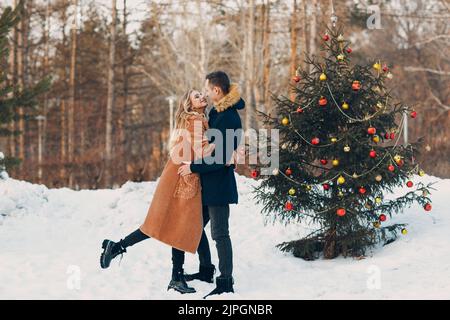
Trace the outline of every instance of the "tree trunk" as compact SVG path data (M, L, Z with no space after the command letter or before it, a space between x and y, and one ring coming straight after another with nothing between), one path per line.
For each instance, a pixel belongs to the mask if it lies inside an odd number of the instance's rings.
M60 134L60 163L61 165L59 175L60 181L64 183L66 175L66 163L67 159L66 147L67 129L66 120L67 122L66 111L66 101L64 96L60 102L60 123L61 127ZM63 22L61 26L62 36L62 42L64 49L67 45L67 37L65 32L66 22L67 24L66 8L63 8L62 19ZM66 67L67 63L66 59L66 55L64 55L63 62L64 62L62 75L63 81L67 81L67 74Z
M264 26L263 41L263 84L262 103L265 107L264 113L270 110L270 94L269 90L270 84L270 73L271 63L270 40L270 1L266 1L268 2L264 5L265 11L263 26Z
M108 88L107 99L106 122L106 131L105 154L105 182L106 186L110 186L112 181L111 173L112 147L112 140L113 112L115 99L114 84L115 79L114 76L115 52L116 30L116 23L117 15L116 0L112 0L112 19L110 29L110 45L109 52L108 75Z
M9 74L9 83L16 89L17 77L17 44L18 38L17 34L18 34L17 26L14 26L12 29L10 52L9 53L9 65L10 69ZM8 140L8 144L9 152L11 157L15 157L16 153L16 140L14 135L9 135ZM9 132L15 132L15 122L11 121L8 125ZM17 6L17 0L14 0L13 5L14 10ZM16 93L14 88L14 91L9 94L10 98Z
M310 43L309 54L313 56L316 52L316 46L317 26L317 13L318 15L317 8L317 0L311 0L310 5L311 3L311 12L310 17L311 15L310 32ZM310 73L313 69L314 67L311 63L310 68Z
M290 77L293 77L295 75L297 67L297 37L298 33L297 20L297 1L293 0L293 10L291 15L290 34L290 44L291 48L290 55ZM292 90L290 93L290 100L294 102L295 96L295 91Z
M70 68L69 91L68 121L68 163L70 163L69 178L69 187L73 187L73 175L74 165L75 135L74 120L75 98L76 65L77 47L77 26L78 0L73 0L72 4L74 8L74 13L73 20L71 28L71 59Z
M337 256L336 251L336 228L337 227L333 226L329 228L329 230L325 233L325 237L324 242L325 240L323 251L325 260L326 259L332 259L336 257Z
M307 4L306 0L301 0L302 4L300 8L301 10L301 17L302 25L300 37L300 44L299 65L303 67L304 67L305 63L306 55L308 53L307 40Z
M254 37L255 27L254 22L255 14L255 0L250 0L249 3L248 32L247 54L246 83L246 97L248 103L246 107L246 129L255 128L256 130L255 111L254 79Z
M124 56L122 66L123 88L123 96L122 111L118 115L118 138L119 142L118 145L119 149L117 153L120 155L124 163L123 163L125 170L127 167L127 163L129 152L124 152L125 148L125 144L127 139L125 131L125 124L128 123L127 119L129 111L127 110L128 106L127 104L128 100L128 70L127 65L129 62L129 57L127 29L128 20L127 19L128 14L127 11L127 0L123 0L123 21L122 25L124 42Z
M24 47L25 25L26 24L25 17L25 9L24 7L21 13L21 18L18 24L17 45L17 77L18 93L22 92L24 85ZM19 105L18 112L19 117L18 122L18 129L20 133L17 138L18 140L18 157L22 160L19 166L19 173L18 177L23 178L22 174L23 170L23 161L25 157L25 143L24 139L25 127L25 123L23 118L24 114L24 108Z

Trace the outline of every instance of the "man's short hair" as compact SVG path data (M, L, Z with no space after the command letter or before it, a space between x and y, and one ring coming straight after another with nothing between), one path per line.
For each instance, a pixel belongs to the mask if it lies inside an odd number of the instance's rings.
M209 73L206 77L206 78L209 82L210 85L216 86L220 88L222 90L223 94L228 94L230 90L230 80L228 76L225 72L221 71L214 71L216 72Z

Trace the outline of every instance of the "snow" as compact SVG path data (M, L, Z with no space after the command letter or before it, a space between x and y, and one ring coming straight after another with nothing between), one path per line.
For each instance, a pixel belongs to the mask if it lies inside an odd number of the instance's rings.
M157 182L127 183L116 189L74 191L68 188L50 189L44 186L8 178L0 181L0 299L200 299L213 289L213 285L197 281L191 283L198 293L182 295L167 288L171 273L171 259L169 247L153 239L147 240L129 248L122 261L115 259L108 270L100 269L99 261L103 238L118 240L137 228L144 219ZM447 213L450 192L450 181L430 176L414 177L414 182L437 182L434 186L437 190L432 193L433 211L427 212L415 205L393 218L391 222L408 223L408 233L395 242L384 247L374 249L365 259L339 258L332 260L305 261L279 251L274 245L287 240L296 239L311 228L305 225L264 225L259 205L254 204L252 189L259 182L237 175L240 204L231 206L230 229L234 253L235 294L224 294L211 299L450 299L450 217ZM197 256L187 253L185 271L197 271ZM217 256L214 243L210 242L213 260L217 266ZM395 195L403 195L407 188L395 190Z

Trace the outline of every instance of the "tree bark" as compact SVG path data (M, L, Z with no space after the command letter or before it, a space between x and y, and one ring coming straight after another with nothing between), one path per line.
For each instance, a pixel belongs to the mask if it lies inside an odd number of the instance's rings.
M254 39L255 27L254 23L255 15L255 0L250 0L248 8L249 12L248 23L248 27L247 34L248 32L247 54L247 58L246 93L247 103L246 110L246 129L252 128L256 129L255 111L255 107L254 80Z
M74 13L73 20L71 28L71 59L70 68L69 91L68 121L68 163L70 163L71 167L69 171L69 187L73 186L74 155L75 145L74 115L75 103L76 70L77 48L77 26L78 0L72 0L72 4L74 8Z
M264 20L263 25L264 25L263 44L263 91L262 95L263 99L263 105L265 106L265 110L262 111L267 112L270 108L270 94L269 90L270 84L271 55L270 48L270 1L267 1L264 6L265 10Z
M25 64L24 57L25 45L24 47L25 28L26 22L25 11L25 7L21 13L21 18L18 24L17 45L17 79L18 93L22 92L24 85L24 68ZM23 171L23 161L25 157L25 141L24 137L25 131L25 122L23 118L24 114L24 109L21 105L18 108L18 129L20 133L17 138L18 140L18 157L22 160L19 166L19 174L19 178L23 178L21 174Z
M293 10L291 15L290 34L290 48L291 46L290 55L290 77L293 77L297 68L297 39L298 35L297 16L297 1L293 0ZM290 93L290 100L294 102L295 96L295 91L292 90Z
M9 53L9 84L16 88L17 78L17 49L18 33L17 26L14 26L12 29L10 52ZM16 153L16 140L15 136L11 134L8 138L8 146L9 152L11 157L15 157ZM15 123L16 122L12 121L8 124L8 128L11 133L15 131ZM13 0L13 9L17 8L17 0ZM16 92L15 88L14 91L10 93L10 99Z
M310 44L309 53L312 57L316 52L316 46L317 26L317 13L318 15L317 8L317 0L311 0L310 5L311 3L311 12L310 17L311 15L310 32ZM313 69L314 67L311 63L310 68L310 73Z
M112 151L113 147L112 142L113 112L115 100L114 82L115 80L114 68L115 62L115 51L116 31L117 9L116 4L116 0L112 0L112 19L110 29L110 46L109 51L108 74L108 89L107 98L106 121L106 131L105 154L105 180L106 186L110 186L111 182L112 182L111 171Z

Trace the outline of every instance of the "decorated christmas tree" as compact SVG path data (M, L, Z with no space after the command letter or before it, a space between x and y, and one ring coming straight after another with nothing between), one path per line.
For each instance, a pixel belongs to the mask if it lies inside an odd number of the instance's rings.
M411 144L402 144L401 135L404 128L404 114L413 119L418 114L412 108L396 101L387 87L393 76L387 64L378 60L370 61L368 66L350 64L352 53L349 41L345 39L342 28L331 27L322 36L322 52L320 57L306 57L306 70L299 68L292 80L292 89L296 93L293 101L285 97L274 97L278 117L261 113L266 125L280 130L279 167L256 188L256 199L263 204L263 214L274 221L288 222L308 222L315 230L301 239L280 244L280 250L293 252L295 256L310 260L320 257L333 258L341 254L345 256L363 256L372 245L392 242L401 234L407 234L406 226L402 224L389 224L389 218L416 202L427 211L431 210L429 195L430 184L412 183L411 178L415 173L423 177L424 173L416 161L421 141ZM394 187L405 187L405 195L395 198L385 199L386 192L392 193Z

